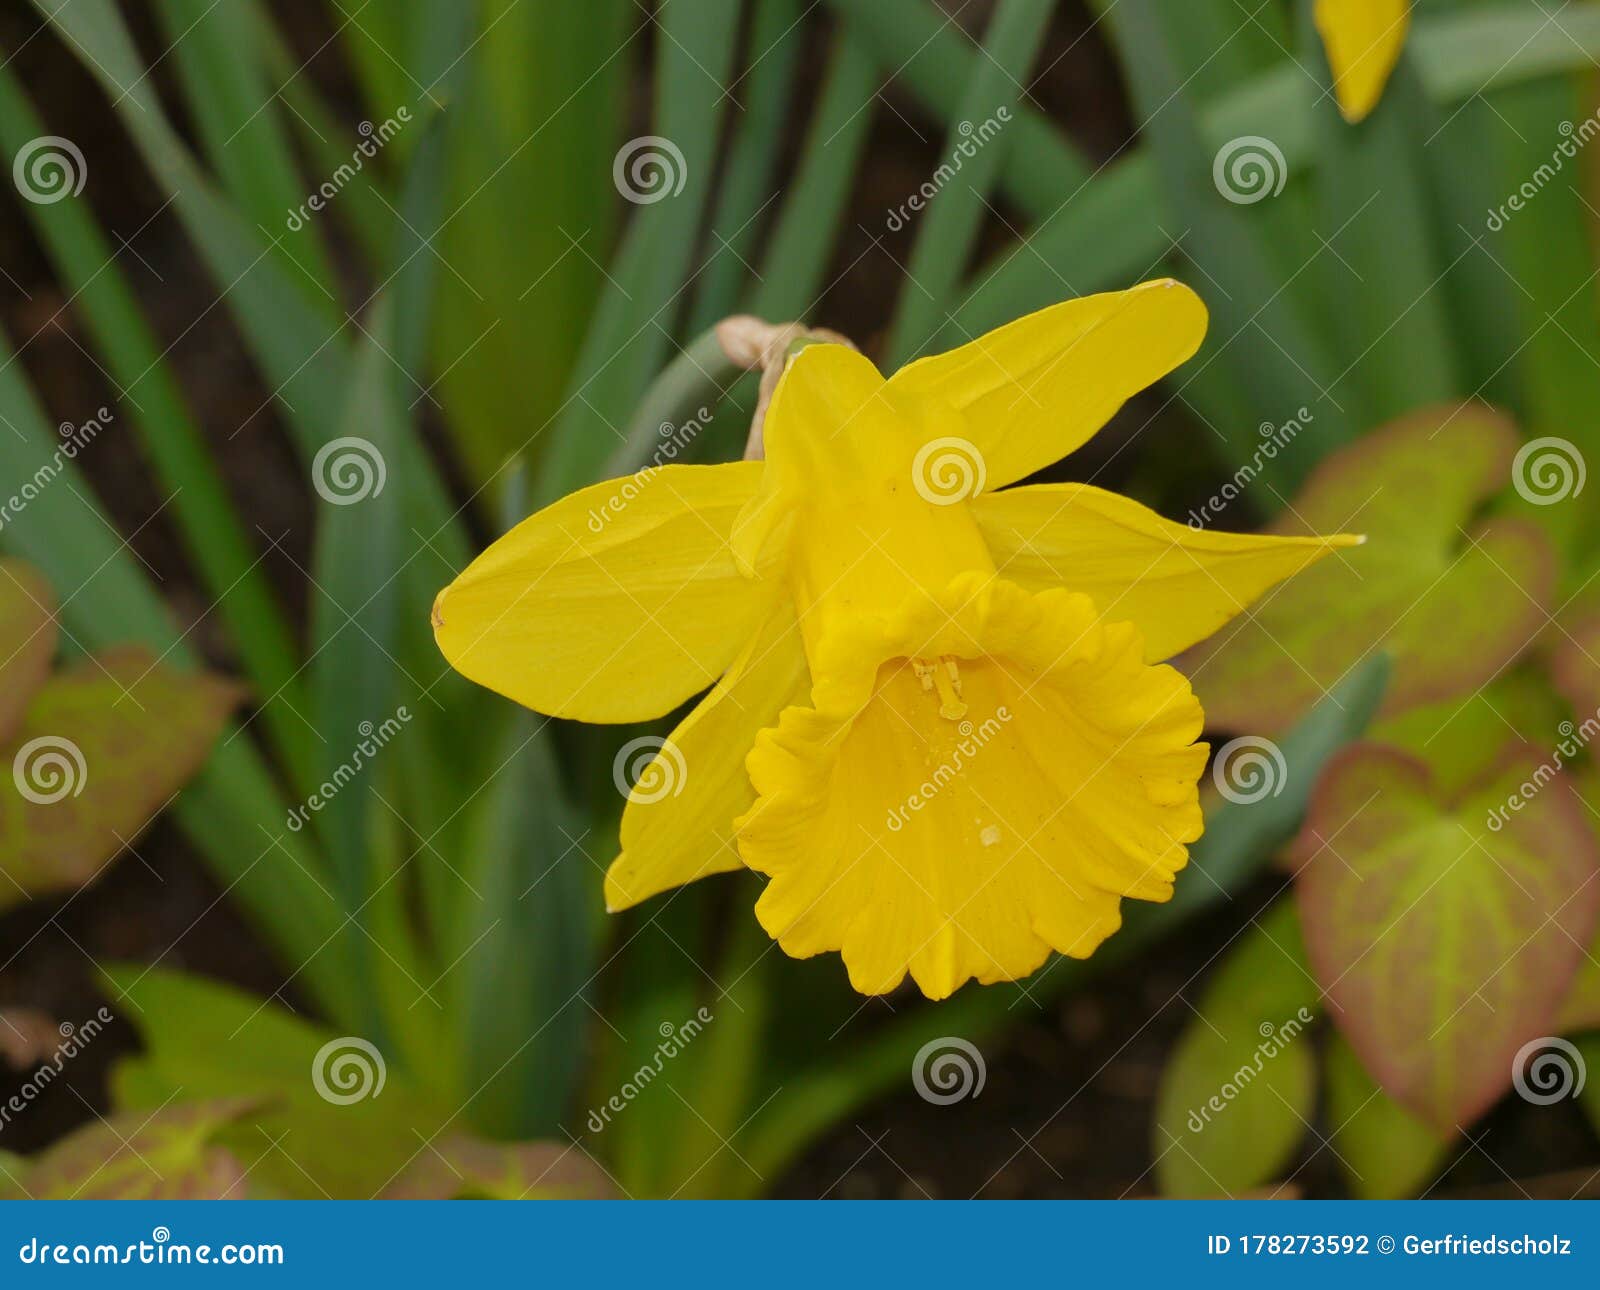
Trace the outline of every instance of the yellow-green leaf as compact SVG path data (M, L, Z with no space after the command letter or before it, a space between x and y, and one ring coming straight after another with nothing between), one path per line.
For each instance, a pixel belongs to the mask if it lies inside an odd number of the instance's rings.
M1271 530L1283 534L1358 532L1369 537L1365 547L1341 552L1301 574L1237 622L1188 654L1184 668L1204 694L1208 718L1216 728L1271 733L1282 729L1380 645L1392 655L1395 665L1383 708L1388 715L1464 694L1488 680L1525 649L1545 622L1555 583L1555 553L1543 530L1530 520L1499 516L1478 522L1474 512L1509 485L1517 438L1509 422L1481 404L1430 409L1399 420L1325 459Z
M143 646L128 646L79 662L49 679L36 691L12 740L0 750L0 875L0 908L41 893L73 889L89 881L147 826L204 762L239 694L234 684L204 674L182 673L163 665Z

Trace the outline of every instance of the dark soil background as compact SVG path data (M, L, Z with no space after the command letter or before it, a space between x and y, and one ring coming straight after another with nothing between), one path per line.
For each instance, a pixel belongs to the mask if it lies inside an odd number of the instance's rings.
M1151 1112L1159 1071L1192 1011L1168 1000L1194 1000L1208 964L1284 880L1268 878L1249 897L1075 997L1021 1017L1006 1047L988 1044L988 1080L977 1100L930 1108L909 1088L818 1144L775 1190L793 1197L1109 1197L1152 1194ZM302 478L262 386L222 308L206 313L216 294L93 82L26 5L10 0L0 10L0 57L10 57L45 115L47 127L81 146L94 179L87 193L103 226L127 242L121 260L202 425L215 444L236 503L268 539L288 538L265 562L286 604L304 604L301 574L311 510ZM78 1026L102 1005L92 977L95 960L155 961L271 994L285 974L229 905L176 828L158 822L90 888L64 900L40 901L0 914L0 1008L29 1007ZM912 230L885 236L884 217L938 165L943 133L899 90L885 90L834 270L854 265L827 293L811 320L844 331L870 350L885 326L910 251ZM15 200L0 201L0 318L54 420L77 420L116 397ZM1596 1140L1575 1106L1537 1109L1511 1101L1479 1126L1434 1194L1474 1191L1570 1195L1588 1171L1567 1182L1561 1174L1595 1160ZM162 586L177 618L217 667L232 665L131 440L113 426L80 461L105 506ZM1133 134L1117 69L1081 3L1062 3L1030 96L1098 160L1110 159ZM1102 437L1075 467L1109 488L1157 477L1200 500L1214 488L1192 427L1176 417L1149 421L1153 403L1126 411L1117 427L1139 433L1138 451L1118 454L1116 432ZM120 1021L92 1042L28 1111L0 1129L0 1150L31 1153L108 1107L107 1068L137 1041ZM363 115L333 40L325 7L309 0L281 0L272 7L318 86L356 122ZM1336 1160L1308 1134L1308 1149L1292 1176L1293 1192L1342 1195ZM1002 206L986 231L983 255L1004 246L1023 224ZM166 48L141 6L124 6L150 60ZM989 0L951 1L962 26L981 31ZM29 1073L0 1063L0 1104ZM814 40L800 86L820 82L822 44ZM160 65L153 74L177 120L183 114Z

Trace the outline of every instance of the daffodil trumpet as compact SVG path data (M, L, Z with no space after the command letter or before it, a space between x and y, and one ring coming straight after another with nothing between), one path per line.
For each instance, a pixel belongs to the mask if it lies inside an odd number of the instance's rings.
M1206 330L1205 307L1188 287L1164 280L1058 304L884 378L865 356L842 344L812 343L787 357L764 420L765 460L670 466L585 488L532 516L487 550L438 596L433 619L441 651L462 674L542 713L593 723L659 718L711 685L665 742L622 813L621 850L604 879L606 905L616 911L710 874L746 867L768 878L754 911L764 929L796 958L838 950L858 992L886 994L910 975L929 998L1033 973L1053 951L1085 958L1119 927L1122 898L1165 901L1203 825L1197 787L1207 757L1201 708L1185 678L1163 661L1211 634L1275 584L1356 538L1259 536L1196 530L1085 483L1009 487L1081 446L1133 395L1193 356Z

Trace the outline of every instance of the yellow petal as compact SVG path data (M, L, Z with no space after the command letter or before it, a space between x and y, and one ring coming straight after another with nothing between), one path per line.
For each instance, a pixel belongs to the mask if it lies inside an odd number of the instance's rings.
M710 694L679 724L649 767L637 779L621 822L622 852L608 869L605 884L606 905L611 912L625 909L657 893L715 873L739 868L742 863L733 841L733 820L755 800L743 762L761 729L776 722L783 708L803 697L810 681L793 604L786 598L775 605L766 623Z
M1196 787L1208 750L1196 742L1203 716L1185 680L1172 669L1142 664L1137 630L1127 623L1103 625L1088 598L1059 590L1034 597L1002 581L957 578L942 597L908 609L896 632L833 645L829 665L858 669L818 683L815 708L789 708L776 728L762 733L747 763L759 798L737 827L740 851L749 866L772 877L756 908L762 925L795 957L839 949L857 991L884 994L910 974L929 998L945 998L967 980L1011 980L1035 970L1053 950L1085 958L1119 926L1121 896L1164 901L1202 825ZM964 715L954 720L913 662L927 643L956 653Z
M892 393L931 396L963 411L967 435L979 452L989 490L1020 479L1063 457L1088 440L1132 395L1154 383L1194 354L1206 333L1207 315L1203 303L1189 288L1171 280L1157 280L1126 291L1069 300L1016 320L948 353L918 360L895 374L888 383Z
M1374 108L1399 57L1409 26L1409 0L1316 0L1315 23L1326 50L1339 106L1346 119L1353 123L1363 120Z
M1031 590L1062 587L1087 594L1107 619L1132 621L1143 633L1146 662L1160 662L1212 634L1273 586L1314 563L1334 549L1360 543L1359 536L1287 537L1216 532L1170 521L1131 499L1084 484L1032 485L976 498L972 508L1001 575Z
M591 722L622 722L649 719L668 712L721 674L754 632L770 600L773 588L742 576L728 544L735 518L758 488L762 464L751 462L709 466L671 465L591 486L536 513L490 547L441 593L434 606L435 637L446 658L462 674L528 707L551 715Z

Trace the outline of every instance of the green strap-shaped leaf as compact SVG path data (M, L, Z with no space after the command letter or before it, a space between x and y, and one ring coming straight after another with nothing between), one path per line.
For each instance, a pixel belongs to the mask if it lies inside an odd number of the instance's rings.
M1164 1194L1182 1196L1234 1196L1267 1182L1280 1172L1306 1133L1315 1109L1315 1049L1309 1029L1321 1011L1321 993L1307 965L1294 902L1284 899L1242 933L1208 983L1196 1013L1162 1073L1152 1140L1157 1179Z
M1600 844L1564 773L1554 772L1531 746L1516 745L1496 773L1469 792L1448 797L1438 789L1425 763L1397 749L1370 742L1349 748L1334 760L1318 785L1298 847L1297 895L1310 962L1329 999L1329 1012L1384 1091L1442 1134L1473 1122L1510 1086L1517 1049L1530 1039L1547 1034L1600 915Z
M81 662L44 683L35 694L13 739L0 750L0 874L0 908L41 893L73 889L87 882L140 833L203 764L240 695L233 684L206 675L174 672L143 647L130 645Z
M1426 410L1395 423L1324 460L1271 531L1288 534L1353 532L1367 535L1367 545L1344 551L1289 583L1188 655L1183 666L1203 689L1209 722L1216 728L1271 733L1283 728L1375 648L1383 647L1394 657L1394 680L1384 707L1388 714L1461 695L1487 681L1525 649L1544 625L1555 582L1555 555L1541 528L1529 521L1505 516L1474 524L1479 504L1510 485L1517 437L1508 422L1479 404Z

